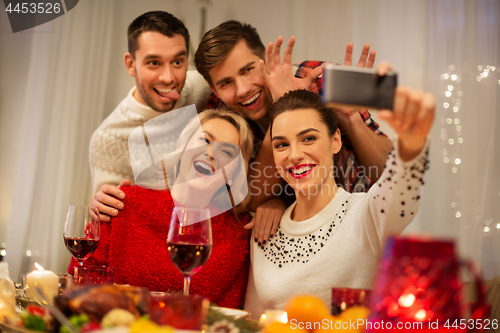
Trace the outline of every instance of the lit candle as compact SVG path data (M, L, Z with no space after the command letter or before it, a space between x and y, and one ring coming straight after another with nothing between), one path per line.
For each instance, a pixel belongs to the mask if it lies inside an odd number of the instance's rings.
M38 288L47 298L51 303L58 294L59 290L59 278L56 274L51 271L46 270L36 262L35 265L38 269L33 271L26 276L26 281L27 287L25 291L26 293L26 297L29 298L34 299L41 302L42 300L38 297L34 288Z
M287 312L279 310L266 310L264 314L261 315L259 322L261 325L266 326L272 323L277 322L285 324L289 321L288 320Z

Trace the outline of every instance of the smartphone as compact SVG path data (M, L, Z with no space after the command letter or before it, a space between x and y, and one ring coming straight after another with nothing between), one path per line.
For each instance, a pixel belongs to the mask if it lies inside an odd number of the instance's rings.
M374 69L369 69L350 67L344 67L337 65L327 64L323 70L323 101L328 107L349 106L392 110L395 91L397 84L397 74L394 72L389 72L384 76L377 75Z

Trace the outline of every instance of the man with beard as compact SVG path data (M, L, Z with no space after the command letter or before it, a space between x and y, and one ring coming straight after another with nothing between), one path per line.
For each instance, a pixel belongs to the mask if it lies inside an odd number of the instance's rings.
M123 198L124 194L115 186L129 184L134 178L128 151L128 137L132 130L150 119L175 109L194 104L199 111L205 108L210 91L203 77L197 71L188 71L189 34L183 23L171 14L161 11L146 12L134 20L128 28L128 51L124 57L124 63L129 74L135 78L135 86L93 134L90 143L90 162L93 191L95 195L93 205L99 207L102 221L109 221L111 216L117 216L119 209L123 208L123 204L108 194Z

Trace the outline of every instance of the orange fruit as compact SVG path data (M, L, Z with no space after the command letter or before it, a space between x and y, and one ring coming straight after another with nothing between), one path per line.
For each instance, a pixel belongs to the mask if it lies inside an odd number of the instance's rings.
M342 312L339 317L343 320L348 321L350 320L355 321L358 319L362 319L364 320L368 318L369 310L367 307L361 306L352 306L343 311Z
M300 325L307 328L314 327L315 323L321 323L323 319L329 318L330 316L329 310L323 302L322 300L315 296L311 295L302 295L293 298L287 303L284 309L287 312L289 324L293 324Z

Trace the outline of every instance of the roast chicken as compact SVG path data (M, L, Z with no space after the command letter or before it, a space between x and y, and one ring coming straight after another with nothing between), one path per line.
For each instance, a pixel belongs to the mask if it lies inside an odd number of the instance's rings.
M66 290L59 296L55 300L56 306L68 316L75 314L86 314L92 322L99 322L110 310L118 308L129 311L137 317L149 313L150 303L150 296L148 291L143 288L129 286L111 285L88 285L82 287Z

